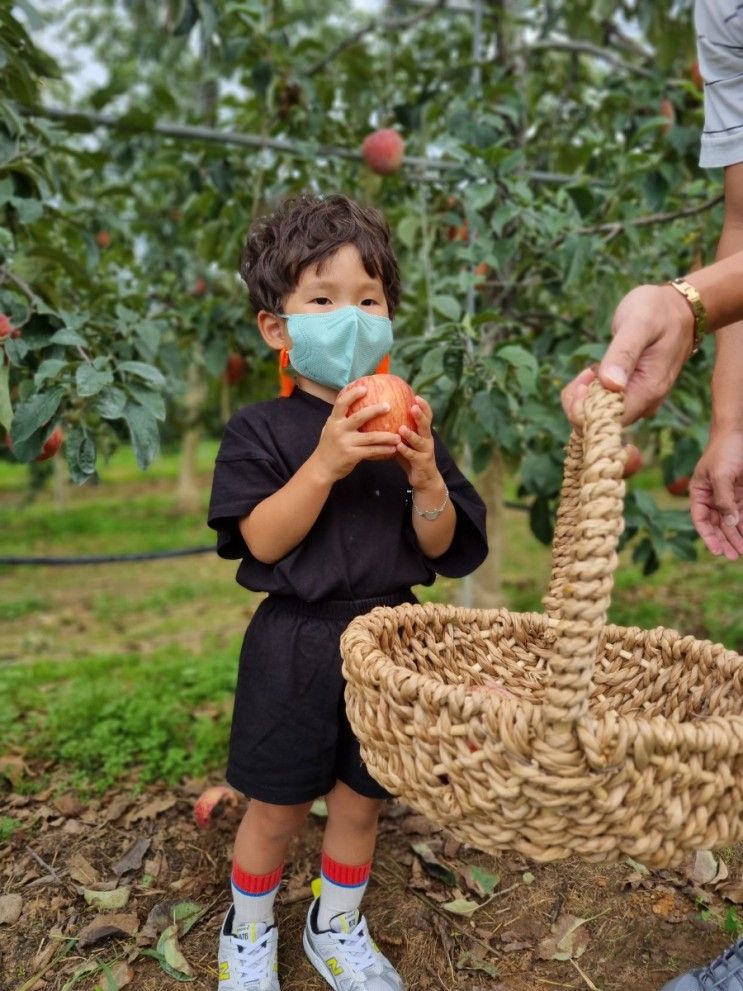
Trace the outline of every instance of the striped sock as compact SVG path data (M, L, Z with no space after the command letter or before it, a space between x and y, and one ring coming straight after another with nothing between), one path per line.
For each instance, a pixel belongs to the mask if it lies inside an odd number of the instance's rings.
M233 934L237 935L252 923L260 922L270 925L274 925L273 905L280 883L284 867L283 863L271 873L262 875L251 874L240 867L237 862L233 861L231 884L234 907L234 920L232 928Z
M371 862L358 866L345 865L335 861L323 850L321 865L322 884L317 919L318 931L330 930L332 917L359 909L371 871Z

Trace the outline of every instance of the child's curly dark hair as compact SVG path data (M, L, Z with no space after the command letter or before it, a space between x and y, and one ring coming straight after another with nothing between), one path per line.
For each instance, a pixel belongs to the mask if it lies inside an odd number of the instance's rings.
M284 300L294 291L304 270L313 263L320 272L324 262L346 244L353 244L358 250L365 269L370 276L379 278L383 286L390 317L394 316L401 294L399 267L391 243L389 226L383 215L376 209L360 205L345 195L337 194L321 198L305 194L285 202L274 212L258 219L249 230L241 255L240 274L248 287L251 306L256 314L263 309L274 314L282 311Z

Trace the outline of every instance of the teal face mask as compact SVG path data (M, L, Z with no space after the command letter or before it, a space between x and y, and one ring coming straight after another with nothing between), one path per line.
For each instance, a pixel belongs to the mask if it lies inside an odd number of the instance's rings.
M293 345L288 353L292 368L299 374L319 384L338 390L357 378L373 373L390 350L393 339L390 318L370 314L355 306L347 306L327 312L291 314L278 314L287 320L287 329Z

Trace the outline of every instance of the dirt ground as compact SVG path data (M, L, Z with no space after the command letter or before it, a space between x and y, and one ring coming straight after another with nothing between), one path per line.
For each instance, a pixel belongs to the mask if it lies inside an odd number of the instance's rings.
M374 937L405 978L409 991L533 991L544 988L657 991L670 976L717 955L732 939L722 928L726 910L743 899L739 850L726 851L727 866L710 855L694 857L684 870L649 872L630 862L597 866L575 861L539 866L511 854L495 859L468 848L401 804L391 801L384 810L374 870L364 904ZM230 845L245 804L219 806L209 829L199 829L193 817L194 799L210 781L192 781L175 791L152 787L140 796L118 790L84 804L71 793L55 798L52 787L37 795L0 794L0 808L24 825L0 851L0 990L11 991L132 988L141 991L171 991L188 979L195 990L217 987L216 950L220 922L229 904ZM301 936L321 849L323 817L314 814L291 848L276 908L280 932L280 974L283 991L318 991L327 986L302 955ZM452 914L444 905L459 899L482 905L469 917ZM86 902L85 889L115 900L105 909ZM169 976L152 951L157 948L181 978ZM162 930L180 917L179 929Z

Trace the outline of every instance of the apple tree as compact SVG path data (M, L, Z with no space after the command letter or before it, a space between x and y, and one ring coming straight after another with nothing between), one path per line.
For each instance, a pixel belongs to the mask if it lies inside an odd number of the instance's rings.
M161 425L192 428L214 416L215 388L232 352L249 364L251 395L269 395L275 384L235 274L242 239L253 217L300 190L347 192L383 209L392 225L406 290L396 329L395 365L434 403L439 428L469 462L489 496L495 538L503 499L502 469L515 473L536 535L548 542L568 427L558 405L560 385L604 350L612 309L633 283L666 279L710 257L721 222L720 180L697 169L702 94L691 70L695 59L690 3L663 9L649 0L616 4L601 0L448 4L439 0L390 3L377 15L333 0L309 8L297 0L139 1L123 8L111 0L67 4L66 35L91 47L108 78L77 97L10 13L2 42L20 74L0 106L14 156L4 163L6 227L0 306L23 337L5 341L11 387L13 448L22 461L34 458L59 418L64 421L71 472L81 482L95 470L95 456L129 435L144 467L155 455ZM711 355L707 349L684 371L669 403L634 435L640 446L666 459L670 476L684 474L703 448ZM687 513L661 513L644 493L636 492L627 505L635 556L649 571L667 549L686 559L695 554ZM388 137L369 152L369 134L392 130L405 142Z

